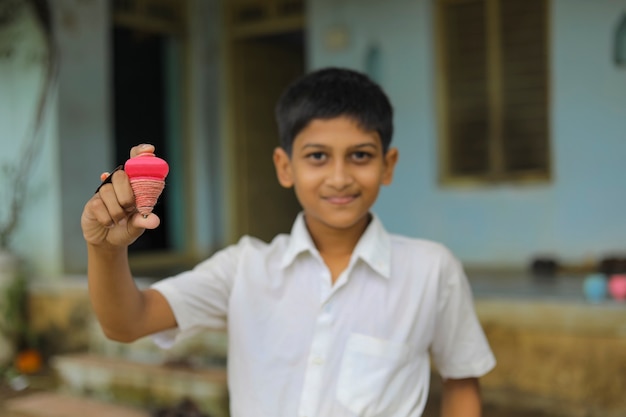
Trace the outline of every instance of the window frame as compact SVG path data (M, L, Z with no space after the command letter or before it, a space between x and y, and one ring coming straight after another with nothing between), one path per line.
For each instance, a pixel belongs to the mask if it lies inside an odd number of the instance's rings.
M499 29L501 20L499 15L501 2L508 0L436 0L435 5L435 74L436 79L439 169L439 183L443 185L490 185L511 183L515 184L526 183L546 183L552 179L551 125L550 64L550 0L544 0L545 49L546 53L545 66L545 75L546 87L545 91L546 109L545 167L541 170L530 171L506 171L504 162L505 154L503 147L504 111L503 101L504 93L502 69L504 65L501 52L502 35ZM488 169L486 174L461 174L453 172L451 152L451 136L449 126L450 112L448 63L446 57L446 28L444 6L451 4L462 4L464 3L484 3L485 8L486 48L486 62L488 142Z

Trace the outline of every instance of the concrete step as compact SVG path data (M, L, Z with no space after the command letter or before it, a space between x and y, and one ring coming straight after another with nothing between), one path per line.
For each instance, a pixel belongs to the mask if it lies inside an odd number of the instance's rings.
M8 417L84 417L88 416L107 417L150 417L149 412L126 406L116 405L91 399L73 397L68 395L43 392L16 398L6 401L3 407L2 415Z
M227 353L227 334L223 331L205 331L179 342L169 350L160 349L148 336L132 343L119 343L107 339L96 319L88 296L86 276L75 276L51 283L36 283L30 288L28 308L31 321L29 325L49 354L57 355L78 352L89 352L106 356L116 357L136 362L155 363L171 362L183 359L201 367L213 367L225 364ZM134 281L141 288L147 288L152 280L139 278Z
M171 366L134 362L126 360L89 354L74 354L55 357L52 363L60 382L59 390L74 396L88 397L114 403L134 406L150 410L163 407L173 407L186 397L194 402L201 411L215 417L228 417L228 395L225 368L192 368L184 366Z

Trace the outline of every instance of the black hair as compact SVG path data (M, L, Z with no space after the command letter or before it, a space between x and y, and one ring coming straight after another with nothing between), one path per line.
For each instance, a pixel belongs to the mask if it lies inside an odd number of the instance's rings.
M348 69L331 67L318 70L305 75L289 85L280 98L276 107L276 115L281 146L287 153L291 154L293 142L298 134L312 121L316 119L330 119L341 116L352 118L363 130L378 133L382 143L384 154L388 150L393 134L393 108L387 96L379 85L362 73Z

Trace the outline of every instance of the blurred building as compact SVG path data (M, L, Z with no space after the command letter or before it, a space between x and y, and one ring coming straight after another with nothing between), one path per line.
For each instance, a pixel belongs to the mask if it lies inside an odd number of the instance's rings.
M132 250L132 262L137 274L155 279L188 267L247 233L269 240L275 233L288 232L299 206L290 191L282 190L275 180L270 154L278 142L273 113L276 99L287 84L306 71L327 66L349 67L366 72L386 89L395 108L394 146L399 147L400 159L393 184L384 190L374 209L390 231L444 242L470 269L523 271L535 256L550 257L581 271L591 270L602 258L626 253L625 182L626 68L623 59L626 0L232 0L150 1L60 0L52 2L60 64L55 92L47 111L42 152L31 180L33 197L14 241L16 250L34 265L40 286L60 286L68 276L84 282L86 252L79 221L83 206L98 185L100 173L124 162L132 145L152 142L171 165L166 191L157 209L163 220L160 230L146 233ZM520 356L541 367L541 357L568 358L581 367L553 382L552 367L510 378L496 373L490 386L508 386L570 402L592 402L604 393L614 410L620 407L618 395L605 387L626 387L624 378L594 385L595 392L580 387L611 369L597 367L599 339L610 357L624 351L623 308L610 305L590 312L580 293L568 300L580 303L570 311L549 300L546 310L535 310L542 299L540 288L506 315L508 301L479 305L491 337L508 350L528 344L524 354L500 357L509 375ZM0 54L0 160L18 157L20 138L27 134L42 75L24 48L12 55ZM36 48L43 42L26 16L18 31L20 41ZM624 370L624 354L616 359Z
M148 2L120 1L63 1L53 2L57 43L61 58L56 93L47 115L44 148L32 181L36 193L15 242L20 251L30 254L44 280L53 280L66 273L83 273L86 260L79 222L82 207L99 182L99 175L124 161L131 144L151 141L173 166L162 209L164 230L151 234L137 251L137 258L169 265L196 261L247 232L269 239L277 232L288 231L298 205L275 183L270 152L277 143L272 108L281 89L306 70L332 65L350 67L367 72L385 88L396 108L394 143L401 155L394 184L384 191L375 209L391 231L435 239L448 245L468 266L524 267L534 255L549 255L577 264L624 250L622 147L621 135L626 123L624 68L614 58L617 28L625 12L623 1L552 0L548 1L505 1L487 9L480 0L467 2L411 0L375 1L234 1ZM29 109L37 89L37 74L27 66L27 56L1 59L2 155L10 157L28 127Z

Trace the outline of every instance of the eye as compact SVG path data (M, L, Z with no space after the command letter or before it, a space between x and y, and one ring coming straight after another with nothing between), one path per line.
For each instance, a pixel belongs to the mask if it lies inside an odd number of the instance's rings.
M353 153L352 153L351 157L353 161L358 162L365 162L369 161L372 157L372 154L368 152L362 151L357 151Z
M324 161L327 159L327 155L325 153L321 152L313 152L306 155L307 156L305 157L313 162L319 163Z

